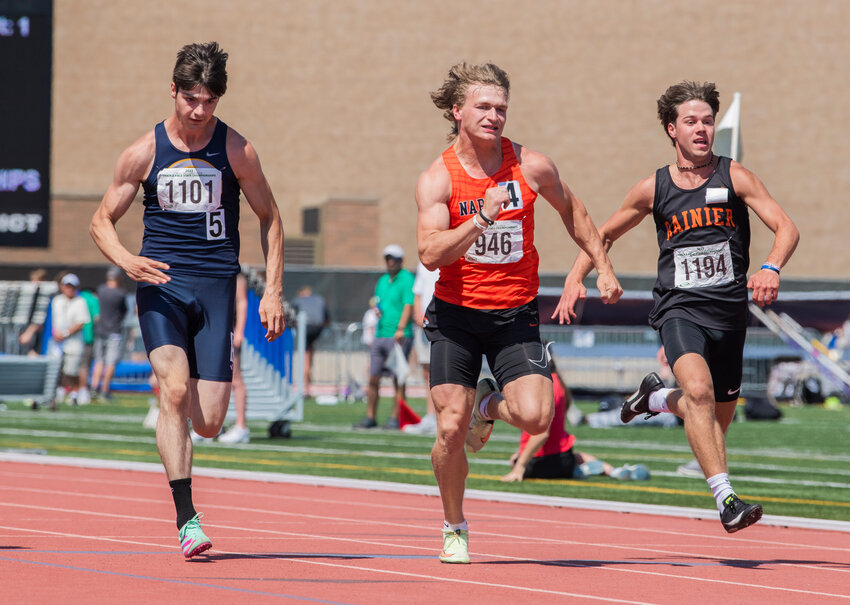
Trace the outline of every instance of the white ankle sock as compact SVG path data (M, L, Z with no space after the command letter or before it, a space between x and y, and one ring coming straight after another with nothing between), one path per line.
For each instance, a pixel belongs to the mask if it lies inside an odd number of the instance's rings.
M494 420L487 414L487 408L492 398L496 396L501 396L497 393L493 392L488 395L482 399L479 405L479 410L483 417L488 420Z
M723 504L723 500L734 493L729 480L728 473L719 473L707 479L708 485L711 489L717 505L718 510L722 512L724 508Z
M459 530L468 531L468 524L466 520L465 520L459 524L451 524L444 520L444 530L452 531L453 532Z
M649 409L654 412L671 412L667 404L667 396L675 389L669 388L661 388L651 393L649 397L648 404Z

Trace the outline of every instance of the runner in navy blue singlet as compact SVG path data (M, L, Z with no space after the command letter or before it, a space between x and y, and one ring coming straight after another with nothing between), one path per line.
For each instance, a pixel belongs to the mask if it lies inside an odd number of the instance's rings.
M760 505L740 501L730 485L726 461L725 434L733 417L741 386L743 352L749 288L754 302L761 307L777 299L780 271L790 258L800 237L794 224L756 176L731 158L716 156L712 150L719 96L713 83L682 82L668 88L657 102L659 119L676 152L676 163L663 167L631 188L622 205L599 230L606 248L652 213L659 243L658 277L653 292L655 304L649 318L651 325L659 331L666 355L680 389L667 389L655 372L645 377L637 391L621 405L621 419L626 423L639 414L673 413L683 418L687 438L714 495L724 528L731 533L757 522L763 513ZM575 315L575 304L586 295L582 282L591 269L590 259L581 252L565 282L564 292L553 316L568 324ZM750 208L774 234L774 245L760 269L749 277Z
M239 197L241 192L260 222L260 237L266 262L266 288L258 311L269 342L281 335L285 327L282 300L283 232L278 208L252 144L213 115L227 84L226 54L215 42L186 45L178 52L171 83L174 113L126 149L118 159L113 179L91 222L90 233L104 255L138 283L137 304L143 340L160 389L160 411L156 432L158 449L171 487L183 553L188 559L212 547L202 529L191 496L192 443L187 418L198 435L212 438L219 433L229 404L233 367L232 335L236 276L239 272ZM141 185L144 195L144 233L141 253L133 254L119 241L115 224L129 209Z

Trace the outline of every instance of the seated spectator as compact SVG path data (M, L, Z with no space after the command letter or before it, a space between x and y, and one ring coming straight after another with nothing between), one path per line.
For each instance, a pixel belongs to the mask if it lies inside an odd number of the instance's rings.
M617 468L589 454L572 449L577 439L564 428L568 409L572 402L572 397L558 373L553 359L549 359L552 373L555 406L553 420L548 431L532 436L525 432L521 434L519 449L510 459L512 470L501 479L504 482L519 482L528 478L555 479L571 479L603 474L617 480L649 480L649 471L644 464L626 465Z

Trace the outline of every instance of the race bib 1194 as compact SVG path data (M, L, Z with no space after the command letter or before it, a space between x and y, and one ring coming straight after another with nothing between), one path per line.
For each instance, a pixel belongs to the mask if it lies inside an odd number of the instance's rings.
M727 241L717 244L679 248L674 250L675 274L675 287L684 289L714 286L732 282L734 278L734 273L728 240Z

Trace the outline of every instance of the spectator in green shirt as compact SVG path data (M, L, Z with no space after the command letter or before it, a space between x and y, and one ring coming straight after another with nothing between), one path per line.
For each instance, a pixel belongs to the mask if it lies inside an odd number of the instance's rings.
M392 376L396 390L395 402L391 416L382 427L386 429L399 429L399 403L404 397L404 386L386 366L398 343L406 361L412 349L413 337L411 317L414 298L413 289L414 275L402 267L404 254L403 249L399 245L392 244L385 247L384 254L387 272L378 279L374 295L377 300L379 318L375 338L370 347L370 376L367 394L367 416L353 427L366 429L378 427L376 417L381 376Z
M91 402L88 386L89 371L93 360L94 327L99 314L99 301L92 289L87 287L80 291L80 295L85 301L89 311L90 317L90 321L83 325L82 330L84 345L83 353L78 375L79 384L78 388L76 401L78 405L85 405Z

